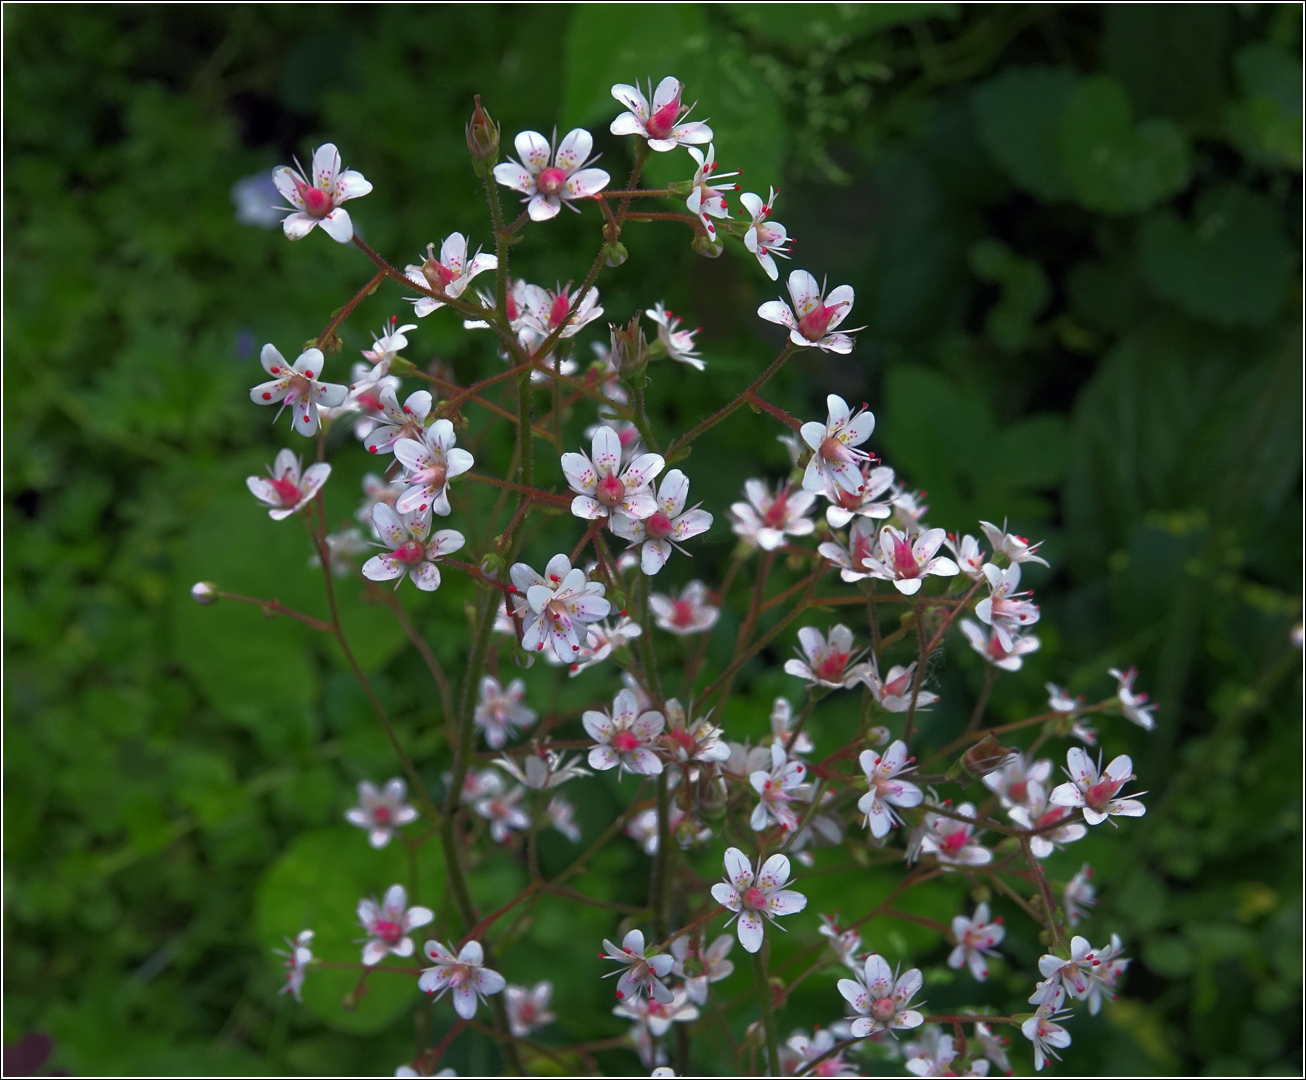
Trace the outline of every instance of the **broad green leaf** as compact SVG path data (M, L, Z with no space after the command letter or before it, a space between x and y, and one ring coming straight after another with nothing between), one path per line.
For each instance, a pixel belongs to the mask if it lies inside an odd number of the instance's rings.
M987 238L972 245L968 254L971 270L981 280L1001 287L1001 298L986 317L986 332L1003 352L1018 353L1027 342L1035 321L1047 305L1051 292L1045 271L1036 260L1021 257L999 241Z
M1074 91L1061 116L1059 143L1062 164L1077 201L1086 208L1109 214L1125 214L1145 210L1187 187L1191 168L1191 150L1183 130L1167 119L1149 119L1136 124L1125 89L1111 76L1100 75L1083 81Z
M956 20L960 15L959 5L951 3L823 3L801 4L782 3L761 5L732 3L724 7L736 21L750 30L771 40L792 46L824 46L865 36L886 29L929 18Z
M1045 67L1010 68L975 89L974 104L981 138L990 155L1017 186L1048 202L1068 199L1071 195L1071 186L1064 171L1058 148L1058 134L1061 114L1080 81L1080 77L1068 69Z
M1301 57L1267 43L1256 43L1243 48L1235 57L1235 70L1243 99L1228 104L1227 121L1231 138L1249 155L1268 164L1286 164L1298 170L1302 169L1302 109L1301 92L1303 72Z
M310 928L316 933L311 948L317 960L357 964L362 956L356 910L359 899L372 896L378 900L389 886L398 882L409 890L409 902L438 908L443 890L443 867L437 847L429 844L418 853L418 888L414 891L403 846L396 841L378 851L370 848L362 831L343 825L302 833L265 873L257 889L255 908L255 933L270 964L278 960L270 950L287 948L284 939ZM367 991L350 1011L341 1006L342 1000L353 991L359 980L359 970L311 967L303 987L303 1007L334 1028L361 1035L381 1030L419 998L416 975L374 971L367 979ZM427 966L420 947L432 934L429 926L413 933L417 951L411 959L388 957L384 965Z
M1155 292L1198 318L1220 325L1265 324L1282 309L1294 260L1277 207L1269 199L1236 184L1205 190L1197 201L1191 223L1168 211L1145 219L1138 234L1139 262L1146 280Z

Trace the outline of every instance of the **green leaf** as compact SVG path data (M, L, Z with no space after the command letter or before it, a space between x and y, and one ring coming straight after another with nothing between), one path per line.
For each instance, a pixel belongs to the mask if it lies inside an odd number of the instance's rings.
M1267 43L1256 43L1243 48L1235 57L1235 69L1243 100L1229 104L1227 118L1230 136L1248 155L1267 164L1287 165L1300 171L1303 165L1302 146L1303 116L1301 97L1303 69L1300 57Z
M986 332L998 347L1009 354L1019 352L1027 342L1035 321L1047 305L1051 292L1047 277L1041 265L1035 260L1018 256L999 240L987 239L974 243L968 253L971 269L980 280L1000 286L1002 293L1000 300L991 310L986 319Z
M1120 82L1103 74L1083 81L1068 100L1061 118L1059 145L1062 164L1078 202L1089 209L1111 214L1123 214L1145 210L1187 186L1191 169L1191 150L1182 129L1167 119L1149 119L1135 125L1129 100Z
M1280 311L1285 301L1294 258L1285 237L1278 209L1270 200L1235 184L1206 190L1199 198L1190 224L1170 211L1154 215L1141 224L1138 240L1139 260L1145 278L1154 291L1196 317L1223 326L1266 324Z
M856 3L772 4L762 5L731 3L723 7L738 23L759 35L788 46L819 47L856 39L886 29L929 18L956 20L960 15L959 5L951 3Z
M360 898L379 898L388 887L399 882L409 889L409 904L439 905L444 883L443 866L436 849L429 845L418 853L418 890L413 891L403 847L396 841L378 851L370 848L363 833L345 825L302 833L264 875L256 892L255 925L258 941L271 963L277 961L271 950L287 948L284 939L310 928L316 933L311 947L317 960L358 964L362 952L356 940L362 935L355 913ZM353 991L359 980L359 969L334 970L310 967L303 988L303 1007L331 1026L358 1035L382 1030L419 997L416 975L372 971L367 980L367 990L351 1012L342 1007L342 1000ZM420 949L432 932L425 928L414 933L418 951L412 959L387 958L386 964L417 967L425 964Z
M1079 76L1067 69L1047 67L1010 68L976 89L974 101L980 136L989 154L1017 186L1048 202L1069 199L1072 191L1058 152L1058 132L1062 112L1080 82Z

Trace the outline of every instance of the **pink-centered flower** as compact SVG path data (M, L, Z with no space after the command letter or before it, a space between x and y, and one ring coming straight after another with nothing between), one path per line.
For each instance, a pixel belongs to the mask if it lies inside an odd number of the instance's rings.
M825 423L809 422L802 425L799 435L813 452L803 477L803 490L819 494L834 486L860 498L868 486L861 465L871 460L871 454L856 448L869 438L875 427L875 415L865 408L853 414L842 397L832 394L827 397L828 416Z
M915 595L919 590L925 577L932 575L947 577L955 576L960 572L956 563L947 557L936 555L946 536L945 530L938 528L921 531L914 538L890 525L884 525L880 531L879 542L879 559L869 564L871 576L890 581L899 592L908 596Z
M549 980L542 980L529 989L511 985L506 987L506 1003L510 1027L513 1035L519 1038L523 1038L554 1021L557 1017L549 1010L554 986Z
M758 195L750 192L741 195L740 200L746 212L751 218L744 240L745 247L757 258L760 265L772 281L778 280L778 270L774 256L789 259L793 241L788 237L785 226L769 219L777 193L776 189L772 188L765 204Z
M293 365L289 365L275 346L269 343L263 346L260 356L261 365L274 379L257 385L250 390L250 399L260 405L281 404L277 417L287 407L291 408L294 429L305 437L315 435L319 427L319 406L334 407L341 405L349 394L345 385L321 382L320 377L324 364L324 354L317 348L306 349Z
M514 564L509 571L515 591L525 594L526 607L523 613L522 647L530 652L543 650L546 641L550 642L558 659L564 663L573 663L581 649L586 624L597 622L611 613L611 603L604 598L605 588L600 582L589 581L581 568L572 568L568 556L560 553L548 561L543 577L524 563Z
M1062 1060L1056 1050L1067 1048L1071 1043L1071 1037L1064 1027L1058 1022L1072 1015L1069 1011L1059 1011L1053 1006L1041 1004L1035 1013L1021 1024L1022 1034L1033 1043L1036 1071L1041 1071L1050 1059Z
M705 230L709 240L715 240L717 233L712 218L723 219L729 217L729 209L723 192L738 190L738 184L729 183L725 184L710 182L738 176L739 172L717 173L714 145L710 144L706 155L694 147L688 147L688 151L698 166L691 182L692 188L685 204L691 213L697 215Z
M958 539L954 534L948 533L944 542L953 555L961 572L974 581L984 581L983 567L988 559L975 536L966 535Z
M1004 645L1003 636L995 630L988 631L972 620L964 618L959 621L960 629L974 650L993 666L1006 671L1017 671L1023 666L1025 656L1039 649L1041 644L1039 637L1029 634L1008 634Z
M1052 772L1052 760L1042 759L1032 762L1022 753L1014 753L982 777L982 784L999 797L1003 807L1009 809L1020 806L1032 806L1034 799L1033 787L1045 787Z
M1010 1075L1011 1069L1008 1055L1005 1048L1009 1042L1008 1037L995 1035L986 1023L976 1022L974 1026L974 1032L973 1039L980 1053L990 1062L1005 1073Z
M554 796L547 805L546 812L552 827L573 843L579 843L582 835L580 828L575 822L575 807L567 800L561 796Z
M355 519L365 524L374 530L373 512L376 503L384 503L393 509L404 490L402 484L386 482L385 478L375 473L366 473L362 479L363 499L355 513Z
M1005 554L1012 564L1028 562L1035 562L1047 567L1048 562L1036 554L1042 542L1031 544L1024 538L1007 532L1005 520L1001 528L989 522L981 521L980 525L995 554Z
M649 606L659 628L677 636L683 636L705 632L713 627L719 619L721 609L708 602L708 590L701 581L690 581L677 596L653 593L649 597Z
M374 545L366 539L358 528L351 527L340 532L327 534L324 538L330 570L334 577L345 579L352 577L358 572L357 559L364 554L370 553ZM309 557L308 565L312 568L317 569L322 566L320 554L315 553Z
M864 677L865 665L858 663L863 651L855 650L852 631L845 625L837 624L830 629L829 638L813 627L803 627L797 633L803 659L797 658L786 661L784 669L786 673L807 680L809 685L833 688L850 688Z
M689 121L685 118L692 108L681 105L683 86L673 75L661 79L655 91L651 92L652 104L637 85L617 84L612 87L612 95L629 110L620 114L610 124L610 132L615 135L638 135L647 139L650 149L659 152L669 151L680 145L711 143L713 135L711 128L704 121Z
M408 396L400 406L394 388L382 387L374 396L374 404L378 417L377 422L363 439L364 446L371 453L390 453L400 439L423 441L427 429L426 423L431 414L433 403L432 395L428 391L418 390Z
M1087 827L1074 817L1074 812L1068 807L1048 803L1048 791L1040 782L1030 782L1028 792L1028 800L1025 805L1015 806L1008 811L1009 817L1021 828L1038 831L1029 837L1030 849L1037 858L1044 859L1066 844L1080 840L1087 835Z
M662 480L656 498L656 510L643 519L630 516L620 511L614 512L610 527L615 534L631 542L631 550L639 546L642 573L651 576L659 572L666 563L674 548L683 552L682 543L707 531L713 523L713 516L698 505L685 509L689 491L689 479L681 470L673 469Z
M592 457L582 452L571 452L561 455L561 467L569 486L577 494L572 503L572 514L582 519L593 520L620 512L635 518L644 518L657 511L657 502L650 485L664 468L664 459L659 455L650 453L641 455L622 470L622 446L617 432L610 426L604 425L597 428L592 438Z
M331 466L322 462L316 463L301 472L300 458L288 449L282 449L277 454L266 478L253 476L247 478L247 487L254 496L270 507L269 516L274 520L282 520L306 508L330 476Z
M291 240L302 239L320 224L328 235L339 243L350 243L355 231L348 212L343 207L343 202L368 194L373 186L357 171L343 169L341 157L333 144L328 143L316 148L312 158L311 176L306 176L297 161L296 168L281 165L273 171L272 178L277 190L289 203L291 212L282 221L284 233Z
M361 351L364 359L373 366L371 374L374 381L388 375L391 362L408 345L407 332L417 328L416 324L398 325L398 318L392 316L382 329L382 333L379 337L373 333L373 348Z
M840 286L825 295L813 276L805 270L795 269L788 275L787 286L794 308L782 300L767 301L758 308L758 315L764 320L784 326L790 330L790 343L800 347L817 347L824 351L845 354L851 353L855 341L851 335L866 327L860 327L843 332L836 332L851 310L854 300L854 291L851 286Z
M958 1076L957 1072L950 1067L957 1054L952 1036L944 1033L940 1027L932 1024L923 1028L917 1041L906 1043L902 1048L907 1070L917 1077L935 1077Z
M1062 894L1063 907L1071 927L1077 927L1085 915L1082 909L1096 906L1095 888L1090 882L1093 872L1091 865L1086 862L1081 868L1064 886Z
M725 881L712 885L712 897L735 914L730 921L738 920L737 933L741 945L750 953L757 953L763 942L764 919L775 923L776 918L800 912L806 907L807 899L802 893L786 888L791 883L789 859L781 854L773 855L755 869L738 848L729 847L724 854Z
M846 546L836 538L818 545L818 553L840 569L840 578L847 583L882 576L879 557L880 549L875 522L867 517L858 517L849 530Z
M985 865L993 861L993 852L981 844L977 838L978 824L977 810L973 803L961 803L955 811L961 819L932 812L925 814L925 829L920 842L920 852L933 855L941 867L947 871L959 866L965 867Z
M670 948L675 961L672 971L676 975L685 980L685 989L688 999L698 1005L707 1004L709 985L729 977L734 971L734 964L727 958L733 946L735 938L728 934L719 935L706 949L697 933L683 934L672 941Z
M979 903L971 919L959 914L952 919L952 934L955 945L948 958L949 967L957 970L966 965L976 981L984 981L988 974L987 958L997 956L996 947L1005 938L1005 929L1000 918L992 920L988 903Z
M859 762L868 783L868 790L858 801L858 809L865 817L865 824L875 838L880 839L902 822L894 808L908 808L917 806L922 802L923 794L918 786L899 777L914 770L905 741L895 740L882 755L866 749L860 753Z
M314 936L314 931L306 928L294 938L285 938L287 950L273 950L274 954L283 957L286 970L286 983L278 993L290 993L298 1003L302 1001L302 989L308 966L314 958L310 947Z
M882 956L873 952L866 958L863 970L856 979L839 979L838 991L859 1015L851 1024L851 1034L858 1039L882 1031L908 1030L920 1026L924 1021L922 1014L911 1007L912 999L921 989L923 980L920 970L912 968L896 976Z
M537 349L545 338L556 332L559 339L572 338L586 326L600 317L604 310L599 304L599 291L593 286L582 296L580 290L569 291L569 284L552 290L529 284L524 287L525 310L522 319L524 328L529 334L519 334L527 348ZM565 364L561 372L566 375L576 367L569 360L570 369Z
M468 239L463 234L456 232L443 239L438 259L433 243L428 244L426 257L420 264L410 264L405 267L405 276L421 288L433 291L449 299L460 298L473 279L484 272L498 268L497 256L479 251L469 257ZM446 305L446 301L429 296L409 297L414 306L414 314L421 319ZM492 302L486 306L494 308Z
M419 979L419 987L423 992L434 995L437 1001L447 991L452 991L455 1013L464 1020L472 1020L476 1014L478 1000L500 992L506 987L506 981L500 973L484 968L484 951L479 941L466 942L456 957L448 947L437 941L427 941L423 951L435 966L424 969Z
M346 812L345 818L351 825L367 830L369 844L376 849L384 848L391 840L396 829L418 819L418 811L406 802L406 784L402 778L391 778L380 791L368 781L360 782L357 789L359 804Z
M578 777L590 775L589 771L577 765L575 758L568 759L565 755L533 743L521 764L506 754L495 759L495 764L502 768L528 789L540 791L553 789Z
M499 749L511 738L515 738L522 729L532 726L537 718L537 713L523 704L526 688L523 679L515 679L505 687L495 677L486 675L482 677L479 687L478 701L474 711L474 724L483 734L488 745L494 749Z
M451 511L448 496L449 481L471 469L475 460L469 452L456 446L456 436L452 423L446 419L437 419L427 430L422 440L400 438L393 446L395 456L407 471L402 481L410 489L397 501L396 508L401 513L430 510L436 514L446 517Z
M737 502L730 507L733 531L747 542L768 551L773 551L784 545L786 536L805 537L814 531L814 522L808 517L817 496L806 490L793 491L787 482L781 482L773 494L762 480L750 479L743 485L748 502Z
M657 337L670 359L690 365L699 371L705 370L705 362L700 358L694 339L698 329L681 328L682 320L664 307L660 300L652 309L645 312L646 317L658 326Z
M783 1074L787 1076L806 1076L830 1078L858 1077L862 1075L853 1064L843 1060L843 1051L833 1052L837 1043L835 1033L829 1029L815 1031L810 1038L801 1030L794 1032L778 1050Z
M902 713L912 708L916 661L907 666L897 665L891 668L884 679L879 678L878 661L873 658L869 663L861 665L860 677L882 708L891 713ZM922 688L917 689L914 697L916 709L920 711L926 710L939 700L938 695Z
M394 884L387 890L380 905L373 899L359 900L357 911L359 922L368 936L362 954L362 963L367 966L374 966L391 954L401 957L412 956L415 947L409 932L431 922L435 915L430 909L420 906L407 907L407 891L402 885Z
M391 548L388 552L374 556L365 563L362 569L363 576L372 581L396 580L396 590L406 575L419 590L430 592L439 589L441 575L437 563L443 557L461 549L465 543L465 537L458 530L442 529L429 536L432 520L429 513L420 511L401 515L383 503L378 503L373 510L374 524L382 545Z
M607 621L591 624L587 629L585 640L569 667L569 675L573 677L610 657L614 652L642 635L644 629L627 616L621 615L612 623Z
M784 746L774 742L771 747L771 761L769 769L757 770L750 774L749 783L760 798L750 818L750 825L754 831L761 832L773 821L787 834L798 828L799 818L790 805L801 793L806 774L806 766L800 761L789 759Z
M520 787L515 787L502 794L492 794L476 802L474 808L477 814L490 822L490 833L494 843L504 843L509 840L514 832L526 830L530 824L529 816L519 805L526 791Z
M1156 724L1152 713L1157 707L1156 703L1148 704L1148 694L1134 692L1133 684L1138 673L1136 668L1132 667L1125 672L1113 668L1108 672L1118 683L1117 694L1122 714L1133 723L1151 732Z
M834 917L821 915L819 933L830 940L830 947L840 963L856 972L863 969L863 961L861 957L862 938L856 929L842 930Z
M860 485L856 491L850 491L832 480L827 483L822 493L830 503L826 510L826 519L832 529L841 529L856 517L880 520L888 518L893 511L891 497L884 497L894 487L894 470L886 466L872 466L868 460L858 467L861 474Z
M1104 771L1100 771L1100 758L1096 765L1084 750L1075 747L1068 750L1066 772L1071 782L1061 784L1052 791L1050 801L1053 805L1082 808L1084 819L1089 825L1096 825L1115 816L1140 817L1146 814L1146 806L1136 798L1119 798L1118 794L1125 784L1134 778L1131 758L1124 754L1113 759Z
M982 569L990 589L990 595L976 605L976 615L983 622L991 626L1003 649L1010 652L1014 649L1014 635L1037 622L1040 617L1039 609L1028 597L1030 593L1018 591L1021 575L1020 563L1001 568L992 563L986 563Z
M769 720L773 741L784 747L791 757L810 753L815 746L807 731L799 731L795 737L792 731L795 719L792 705L786 698L778 697L774 700Z
M660 712L642 709L637 697L629 689L623 689L614 696L611 715L594 710L586 711L582 716L582 723L586 731L597 744L589 750L588 759L591 768L602 771L617 767L620 775L624 771L651 776L660 774L664 764L652 746L665 727L665 716Z
M607 973L604 977L620 975L616 987L616 997L625 1002L641 995L647 995L664 1004L672 1003L674 995L662 980L671 972L676 959L669 952L645 956L645 937L639 929L631 929L624 938L620 947L605 938L603 944L605 951L599 958L618 962L623 967Z
M686 1023L698 1019L699 1009L688 1001L687 992L683 989L678 988L673 991L672 1000L667 1004L654 997L636 996L623 1000L612 1010L614 1015L634 1020L652 1036L659 1037L666 1034L673 1023Z
M542 222L555 217L563 204L578 212L572 201L595 195L609 184L610 176L604 169L590 167L597 158L590 158L594 140L588 131L578 128L570 131L555 148L540 132L524 131L515 136L514 144L519 160L502 161L493 168L495 179L502 185L523 193L531 221Z

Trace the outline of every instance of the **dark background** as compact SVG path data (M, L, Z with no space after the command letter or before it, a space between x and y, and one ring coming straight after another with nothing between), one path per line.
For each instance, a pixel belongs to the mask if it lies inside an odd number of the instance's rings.
M608 135L611 83L675 72L712 122L721 168L743 167L745 191L782 187L775 215L797 238L794 264L857 288L858 347L849 359L804 352L771 387L771 399L810 419L831 389L873 406L876 451L929 495L931 523L970 532L983 516L1040 539L1054 569L1027 574L1044 606L1041 652L997 686L990 715L1012 720L1040 707L1045 678L1099 698L1112 690L1105 668L1135 663L1160 709L1154 736L1112 724L1108 752L1131 751L1150 813L1052 860L1060 881L1091 858L1102 900L1088 927L1095 940L1120 931L1135 959L1122 999L1093 1021L1080 1009L1066 1072L1287 1074L1301 1071L1301 657L1288 635L1301 619L1301 8L1296 5L679 5L670 6L202 7L5 7L5 1043L38 1029L55 1036L53 1066L79 1073L387 1073L447 1028L448 1008L412 1010L412 986L377 989L350 1015L325 973L303 1008L282 997L268 947L302 928L287 894L317 887L321 864L373 856L339 823L357 781L399 771L337 658L290 625L188 601L193 580L321 607L302 535L257 513L243 487L285 437L247 398L264 340L292 354L372 272L356 253L316 235L299 244L235 221L231 185L330 139L377 189L349 209L371 244L401 263L456 228L489 242L483 203L466 158L462 126L477 91L505 131L588 125L613 177L624 176L630 148ZM701 333L708 373L654 371L654 424L675 432L729 397L773 355L775 337L753 312L777 291L746 255L698 259L680 232L630 226L631 262L600 280L607 316L618 321L661 297ZM607 916L541 906L520 980L550 976L559 988L557 1042L613 1036L590 946L612 929ZM745 415L706 438L685 467L719 524L671 581L718 575L732 546L722 513L748 475L781 475L786 461L770 423ZM381 613L348 594L346 619L433 785L446 763L420 670ZM541 285L583 276L598 236L591 211L530 230L515 266ZM423 321L409 356L449 362L464 382L496 369L488 336L466 335L446 311ZM442 659L459 663L465 589L454 581L416 611ZM730 733L763 730L771 696L794 688L758 664L725 719ZM386 288L351 318L328 374L339 379L382 320L407 308ZM945 704L964 716L983 673L963 645L936 674ZM364 455L342 446L329 490L332 513L348 518ZM349 923L356 896L388 885L389 865L369 863L339 887L332 916ZM867 944L940 967L939 939L911 928ZM830 1023L841 1003L824 982L779 1022ZM616 845L586 887L647 867L632 845ZM516 866L488 862L474 884L485 896L513 894ZM464 1073L494 1065L486 1045L465 1037L449 1060ZM502 470L509 434L473 433L477 457ZM680 178L687 156L657 159L652 180ZM950 1000L946 970L929 990L932 1005ZM1010 1002L1028 993L1028 975L1011 971ZM728 631L714 636L714 663L729 659ZM939 901L941 918L961 908L955 888Z

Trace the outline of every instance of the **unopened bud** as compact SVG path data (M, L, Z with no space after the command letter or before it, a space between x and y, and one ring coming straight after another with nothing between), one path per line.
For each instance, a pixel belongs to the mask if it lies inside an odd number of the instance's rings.
M970 747L947 772L948 779L955 780L966 774L978 779L999 767L1013 755L1014 751L999 744L993 734L988 734L984 739Z
M481 572L489 579L494 580L500 576L504 568L504 559L498 554L492 552L486 554L482 559L480 563Z
M706 966L702 960L698 957L690 956L684 960L682 966L685 978L696 978L706 973Z
M644 374L649 358L649 347L642 328L643 313L637 311L625 327L610 325L610 357L622 380L629 385L644 386Z
M618 241L605 244L603 251L605 265L609 267L618 267L626 262L629 254L626 246Z
M190 590L192 599L199 604L206 605L214 604L218 599L218 587L212 582L201 581L194 584Z
M514 664L519 668L528 669L532 667L535 661L535 655L518 645L513 651L512 655Z
M718 241L711 239L705 234L700 234L695 236L691 246L696 253L708 258L718 258L724 250L724 245Z
M474 111L470 120L465 127L468 150L478 175L486 175L498 160L500 144L500 130L481 104L480 95L476 95Z
M606 597L609 601L613 611L625 613L627 607L627 599L625 595L622 591L614 589L607 592Z
M402 377L411 375L417 370L416 365L402 356L396 355L391 357L388 371L390 375Z
M675 181L668 184L668 190L673 194L683 196L689 196L694 189L694 180L687 180L685 181Z
M882 746L888 743L891 736L891 732L887 727L881 726L872 726L867 733L866 738L870 746Z

